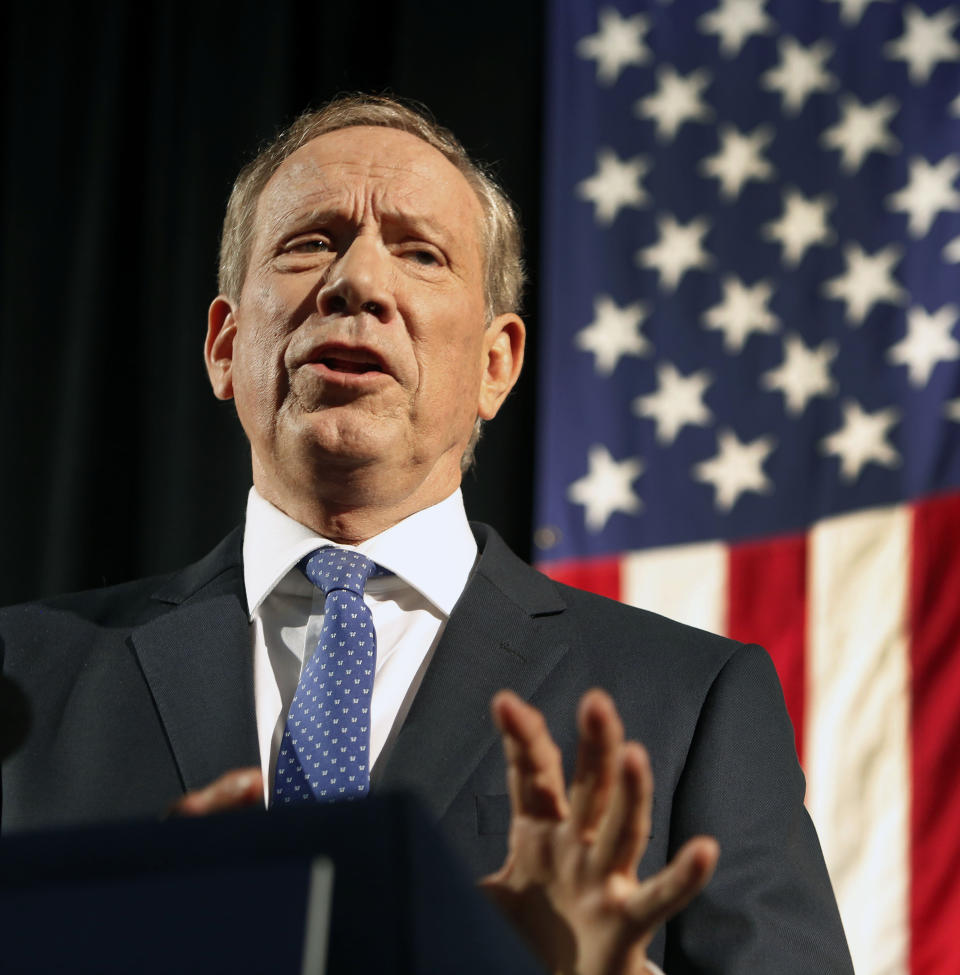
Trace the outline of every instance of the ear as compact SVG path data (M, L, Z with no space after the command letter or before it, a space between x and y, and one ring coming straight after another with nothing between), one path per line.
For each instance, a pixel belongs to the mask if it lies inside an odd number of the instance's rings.
M522 368L525 343L525 327L523 321L512 312L494 318L486 329L484 337L484 351L485 359L478 406L478 416L484 420L492 419L515 384Z
M214 394L219 400L233 399L232 372L234 343L237 329L235 310L231 301L225 295L218 295L211 304L208 311L208 325L204 348L205 363Z

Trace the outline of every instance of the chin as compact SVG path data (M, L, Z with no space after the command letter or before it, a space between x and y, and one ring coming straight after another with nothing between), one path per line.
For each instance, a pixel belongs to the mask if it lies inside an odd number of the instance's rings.
M349 467L363 467L380 464L390 465L400 460L397 449L402 440L382 424L373 430L370 422L355 424L329 423L321 421L308 424L298 437L296 453L312 467L334 466L341 469Z

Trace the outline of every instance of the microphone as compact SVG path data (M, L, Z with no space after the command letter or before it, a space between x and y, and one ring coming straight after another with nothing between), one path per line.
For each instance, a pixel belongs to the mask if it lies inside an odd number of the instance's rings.
M5 675L0 674L0 761L5 760L21 746L27 737L31 721L29 704L25 695L18 685Z

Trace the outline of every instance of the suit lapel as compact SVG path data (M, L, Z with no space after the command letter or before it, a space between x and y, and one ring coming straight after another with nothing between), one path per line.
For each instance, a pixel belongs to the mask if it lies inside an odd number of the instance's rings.
M254 705L251 646L240 564L240 532L235 532L207 557L179 574L152 598L174 607L132 631L131 639L157 707L186 790L202 787L228 769L259 764Z
M481 558L446 627L392 751L378 762L373 774L376 790L409 789L421 796L435 816L440 818L489 749L500 744L489 714L489 700L496 691L507 686L529 700L566 652L569 640L564 623L565 606L552 582L517 559L493 530L475 524ZM131 632L131 640L165 728L185 789L200 788L229 768L259 764L249 626L242 581L242 535L237 530L203 560L179 573L153 597L171 608Z
M516 558L492 530L474 525L481 551L479 564L451 616L394 747L383 766L373 770L376 789L410 789L419 795L436 818L441 817L489 749L500 744L489 714L489 701L496 691L507 686L529 699L567 651L563 622L564 605L552 583Z

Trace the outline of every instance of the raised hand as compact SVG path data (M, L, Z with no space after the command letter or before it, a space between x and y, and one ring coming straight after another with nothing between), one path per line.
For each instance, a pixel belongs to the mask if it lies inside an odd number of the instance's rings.
M492 701L493 718L503 737L512 814L507 858L502 868L480 883L522 934L551 972L581 975L632 975L646 971L646 950L658 927L685 906L709 882L720 851L716 841L708 837L692 838L662 871L640 882L636 873L649 836L653 787L648 755L639 743L625 743L622 724L610 696L594 689L582 698L578 713L580 740L574 780L567 795L559 752L539 711L509 691L500 691Z

